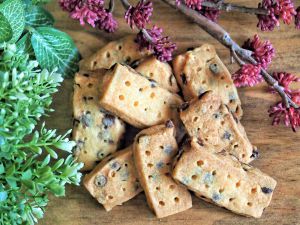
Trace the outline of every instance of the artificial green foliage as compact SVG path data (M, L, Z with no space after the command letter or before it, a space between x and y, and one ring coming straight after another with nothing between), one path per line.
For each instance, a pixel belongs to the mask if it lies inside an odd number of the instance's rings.
M56 92L58 87L63 79L61 75L55 71L39 70L37 61L29 60L29 56L18 51L16 45L4 44L4 49L0 56L0 224L10 225L21 224L32 224L36 223L38 219L43 217L44 211L48 201L48 194L51 193L57 196L63 196L65 193L65 184L79 184L81 175L78 171L82 166L82 164L75 162L70 153L75 144L66 137L69 132L62 136L56 134L56 130L47 130L44 123L37 131L36 126L38 121L41 117L51 111L50 106L52 99L52 94ZM58 158L58 151L66 151L69 155L66 159Z
M5 42L16 43L19 50L25 54L29 54L30 58L37 60L41 69L53 70L55 68L65 77L71 77L78 69L78 64L80 57L78 50L70 36L63 32L53 28L54 22L53 16L40 5L50 2L47 0L4 0L0 5L0 44Z

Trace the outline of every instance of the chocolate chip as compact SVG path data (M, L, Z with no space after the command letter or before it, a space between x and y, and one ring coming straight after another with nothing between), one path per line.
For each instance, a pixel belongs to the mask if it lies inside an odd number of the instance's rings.
M173 147L170 145L168 145L164 147L164 153L168 155L170 155L173 151Z
M181 111L185 111L188 107L189 109L189 103L187 102L183 102L185 103L181 104L180 109Z
M195 47L191 47L187 48L187 51L191 51L195 49Z
M105 128L106 129L112 126L115 122L115 116L110 114L105 114L102 120L102 122Z
M95 183L96 186L103 187L105 186L107 182L107 178L103 175L98 175L95 179L94 183Z
M77 83L74 84L77 85L79 87L81 87L81 85Z
M134 61L129 65L134 69L137 68L140 63L140 60L136 60Z
M90 127L92 122L91 114L88 110L86 113L81 116L80 120L82 123L84 128L86 127Z
M154 80L150 78L147 79L149 80L151 84L151 88L153 88L157 87L157 82Z
M174 126L173 122L171 121L173 120L168 120L167 122L166 120L165 126L168 128L173 128Z
M208 92L202 92L204 93L199 93L198 99L200 99Z
M156 166L159 170L160 169L164 167L164 163L161 161L157 163Z
M119 171L121 168L120 162L119 164L116 160L116 162L114 162L111 164L111 168L114 170Z
M231 136L231 134L227 131L226 130L223 136L224 139L229 140L230 140Z
M263 193L268 194L272 193L274 191L270 188L266 187L262 187L261 189Z
M217 74L219 73L219 68L217 64L215 62L213 65L212 63L209 67L209 69L210 69L212 73Z
M255 149L254 148L250 157L251 158L257 159L259 156L259 152Z
M187 79L185 74L183 72L180 76L183 84L186 85L187 83Z
M84 72L83 76L87 77L91 76L89 74L85 73Z

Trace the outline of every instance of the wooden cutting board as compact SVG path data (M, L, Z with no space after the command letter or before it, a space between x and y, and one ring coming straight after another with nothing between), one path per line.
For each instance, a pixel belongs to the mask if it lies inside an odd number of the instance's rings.
M114 208L111 212L107 213L100 204L95 201L83 187L68 186L66 198L57 198L51 197L45 216L39 224L52 225L92 225L96 224L125 225L133 225L156 224L173 225L177 224L184 225L216 224L229 225L256 225L261 224L265 225L284 224L289 225L300 224L300 132L294 133L288 128L281 126L271 126L271 120L268 116L267 111L270 105L276 101L275 97L266 92L266 86L262 85L258 87L239 89L239 93L243 104L244 114L242 122L252 143L260 149L260 158L252 164L275 178L278 182L271 204L265 211L261 219L253 219L236 215L226 210L205 202L193 197L193 208L184 212L162 219L156 219L147 206L144 193L121 206ZM288 26L282 25L280 29L272 32L261 32L256 27L257 20L255 16L237 13L223 13L219 22L232 36L240 45L245 40L257 33L263 38L270 39L276 49L276 56L269 71L287 71L300 75L300 31L295 29L293 25ZM221 58L233 73L237 67L230 64L228 50L218 43L196 25L182 15L160 1L154 0L154 14L152 18L153 23L164 28L164 34L169 35L178 45L177 53L183 52L189 47L199 46L204 43L210 43L215 45ZM124 12L118 0L115 12L119 22L119 30L114 34L109 34L87 27L81 27L78 22L70 19L67 14L59 8L57 1L53 1L48 7L56 19L56 27L70 34L75 41L83 57L88 56L109 41L117 39L132 32L122 19ZM56 128L60 133L64 132L72 127L71 119L72 111L71 101L72 97L72 79L66 79L56 96L52 107L56 110L46 121L47 127ZM255 7L259 1L227 1ZM296 0L296 5L300 5L300 0Z

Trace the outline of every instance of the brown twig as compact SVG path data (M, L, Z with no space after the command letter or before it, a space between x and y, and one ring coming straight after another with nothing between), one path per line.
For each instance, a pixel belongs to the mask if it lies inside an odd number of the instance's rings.
M219 10L223 10L227 12L234 11L251 14L254 14L259 15L257 14L264 15L268 15L268 11L266 9L258 8L253 8L237 5L229 3L225 3L222 1L216 2L207 1L203 1L202 3L202 7L203 6L211 8L214 8Z
M115 1L114 0L110 0L109 5L108 11L111 13L112 13L115 7Z
M229 34L219 25L208 19L196 11L188 7L183 4L177 5L175 0L162 0L166 3L176 9L177 9L196 23L204 30L217 40L222 44L231 50L233 57L237 57L243 61L256 65L257 63L255 59L251 56L252 52L248 50L241 48L236 42L232 40ZM299 106L291 100L289 96L285 93L284 88L265 70L261 68L261 74L267 84L272 87L278 92L282 99L287 109L291 106L295 108L299 108Z

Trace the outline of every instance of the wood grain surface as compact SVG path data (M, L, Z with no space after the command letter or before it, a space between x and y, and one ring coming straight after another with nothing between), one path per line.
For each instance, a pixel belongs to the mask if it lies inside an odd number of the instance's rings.
M243 104L244 114L242 122L252 143L258 146L261 154L259 159L252 164L279 181L275 190L271 204L265 211L261 219L248 218L236 215L226 210L205 202L193 197L193 208L184 212L162 219L156 219L147 206L144 194L140 195L121 206L114 208L111 212L107 213L100 204L95 201L83 187L68 186L66 198L57 198L51 197L45 216L39 223L46 225L99 225L105 224L118 225L133 225L156 224L173 225L177 224L184 225L259 225L277 225L282 224L289 225L300 224L300 131L294 133L288 128L281 126L271 126L271 120L267 114L268 107L275 102L276 98L267 92L265 84L254 88L238 89ZM293 25L289 26L283 25L273 32L261 32L256 27L257 20L255 16L231 12L222 14L219 22L232 36L239 43L243 43L243 41L257 33L263 38L270 39L276 49L276 56L269 71L287 71L300 75L300 31L295 29ZM208 43L215 44L221 58L233 73L237 66L229 64L229 52L201 29L182 15L160 1L155 0L152 21L159 26L164 28L164 33L172 38L178 45L177 53L184 52L186 48ZM59 8L57 0L46 7L52 12L56 20L55 26L71 35L75 41L83 57L88 56L109 41L117 39L132 32L124 22L123 17L124 12L118 0L115 12L119 22L119 30L114 34L108 34L89 27L81 27L78 22L70 19L67 14ZM71 128L71 121L72 107L71 103L72 93L72 79L66 79L56 96L52 107L56 110L49 118L45 118L48 127L57 128L61 133ZM256 7L258 1L237 0L232 2ZM300 1L296 0L296 5L300 5Z

